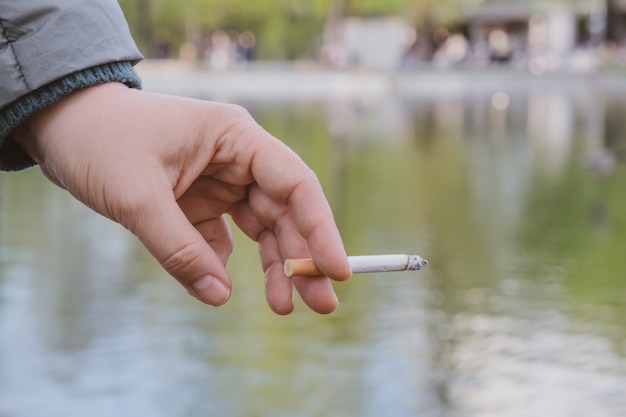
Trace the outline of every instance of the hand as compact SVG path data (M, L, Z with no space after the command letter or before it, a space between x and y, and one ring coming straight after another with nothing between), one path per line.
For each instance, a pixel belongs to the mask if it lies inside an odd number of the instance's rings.
M224 214L230 214L234 222L247 236L258 242L261 264L265 274L266 299L272 310L279 314L289 314L294 308L294 285L308 307L319 313L331 313L338 303L329 278L286 277L283 272L283 260L288 257L313 257L323 272L335 280L346 280L351 274L343 246L330 209L317 178L295 153L260 127L246 111L236 106L150 93L130 89L119 83L107 83L75 92L54 105L41 111L13 133L16 139L37 162L46 176L92 209L121 224L137 236L164 268L194 296L205 303L218 306L230 298L231 282L225 266L234 244Z

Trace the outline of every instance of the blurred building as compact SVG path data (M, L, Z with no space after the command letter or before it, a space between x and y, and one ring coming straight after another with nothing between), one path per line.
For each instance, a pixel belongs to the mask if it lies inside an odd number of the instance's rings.
M478 68L491 65L504 65L537 73L565 70L584 72L593 71L602 61L619 59L626 35L626 0L587 0L557 1L515 0L507 1L485 0L465 7L461 10L459 19L453 25L435 22L428 28L412 28L408 20L401 18L347 18L339 23L338 36L324 47L322 57L336 67L360 67L372 69L396 69L402 67L414 67L426 64L441 67L469 66Z
M476 59L486 59L490 62L505 62L515 66L526 67L535 73L571 68L588 69L594 65L594 57L591 49L599 47L604 43L607 27L607 6L605 1L590 0L583 2L542 2L534 1L492 2L483 2L480 6L465 12L464 19L469 27L470 41L477 54ZM587 51L585 63L583 51Z
M408 43L412 42L411 36L414 36L414 30L406 20L394 17L364 18L351 17L342 20L332 29L336 31L335 37L325 44L322 50L322 59L336 68L363 68L379 70L390 70L400 68Z

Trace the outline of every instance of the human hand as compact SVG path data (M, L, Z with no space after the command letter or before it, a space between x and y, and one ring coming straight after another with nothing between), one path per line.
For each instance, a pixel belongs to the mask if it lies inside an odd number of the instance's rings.
M289 314L294 308L294 285L308 307L319 313L333 312L338 302L328 277L286 277L283 272L284 258L313 257L322 271L335 280L346 280L351 274L342 243L330 209L316 176L295 153L256 124L246 111L236 106L132 90L119 83L107 83L75 92L54 105L38 113L13 133L16 139L37 162L46 176L95 211L121 224L136 235L162 266L199 300L212 305L221 305L230 298L231 282L225 266L234 245L224 214L230 214L235 224L248 236L258 242L261 264L265 274L265 291L268 304L277 314Z

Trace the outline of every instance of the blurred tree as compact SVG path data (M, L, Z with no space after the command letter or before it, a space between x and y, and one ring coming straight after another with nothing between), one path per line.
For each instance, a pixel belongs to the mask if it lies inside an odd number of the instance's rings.
M321 35L331 0L292 1L288 0L259 0L252 2L241 0L120 0L121 5L129 21L130 27L140 46L146 55L151 56L155 33L160 30L169 32L174 47L186 42L199 42L201 38L218 29L235 30L249 30L255 33L259 40L260 56L266 58L295 58L300 55L309 53L315 38Z
M174 53L183 42L191 42L201 47L202 39L217 29L251 31L257 36L258 44L257 56L261 58L288 59L312 56L325 30L332 30L345 16L359 16L368 17L394 15L402 15L418 28L425 28L425 33L436 24L458 24L465 6L476 6L484 2L479 0L257 0L253 2L242 0L119 0L139 45L147 56L153 56L157 34L167 33ZM494 2L506 2L512 0L490 0Z
M349 15L366 16L383 16L392 14L396 14L405 9L407 5L411 3L411 0L345 0L346 6L346 10Z
M124 0L120 0L120 5L123 9L132 31L136 42L141 50L144 51L152 44L151 4L151 0L138 0L132 1Z

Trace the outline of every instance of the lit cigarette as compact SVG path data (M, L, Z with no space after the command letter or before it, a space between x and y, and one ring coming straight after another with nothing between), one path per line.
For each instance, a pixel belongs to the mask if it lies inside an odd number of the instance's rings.
M390 255L350 256L349 255L348 259L352 273L383 272L413 270L420 270L428 264L426 260L417 255L395 254ZM284 263L284 272L286 276L319 276L324 275L310 257L303 259L287 259Z

